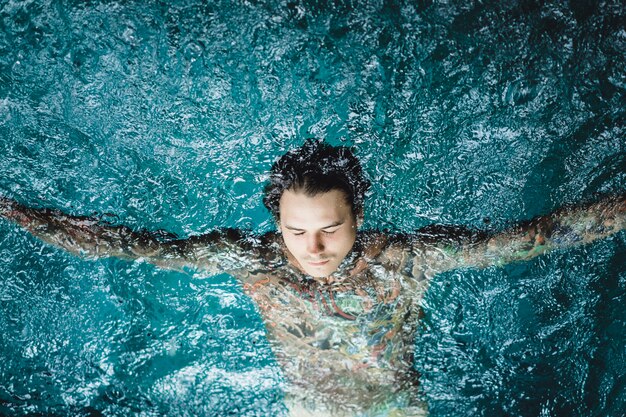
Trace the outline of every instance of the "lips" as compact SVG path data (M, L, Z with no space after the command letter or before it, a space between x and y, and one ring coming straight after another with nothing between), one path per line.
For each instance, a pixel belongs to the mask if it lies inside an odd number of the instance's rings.
M319 261L307 261L308 264L314 266L319 267L317 266L322 266L328 263L329 261L329 259L325 259L327 260Z

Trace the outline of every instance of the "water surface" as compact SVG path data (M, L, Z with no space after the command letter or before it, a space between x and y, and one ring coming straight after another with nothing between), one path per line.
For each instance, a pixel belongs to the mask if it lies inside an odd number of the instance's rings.
M621 1L534 2L422 1L264 2L140 1L8 1L0 4L0 192L31 206L54 207L75 214L99 213L109 221L186 236L225 226L267 231L275 227L260 201L267 171L275 158L308 137L323 137L334 144L352 144L374 185L366 205L366 226L406 232L436 222L498 229L567 204L626 189L625 95L626 11ZM41 243L6 222L0 222L0 415L147 415L266 416L281 412L281 377L254 306L229 276L202 279L119 260L84 261ZM625 313L626 249L623 233L604 241L498 269L458 270L436 277L424 301L426 316L416 346L416 364L432 416L614 416L626 407Z

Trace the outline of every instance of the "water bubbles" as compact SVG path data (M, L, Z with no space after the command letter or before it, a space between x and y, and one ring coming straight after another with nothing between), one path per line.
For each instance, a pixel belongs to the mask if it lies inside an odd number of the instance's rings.
M507 86L503 94L503 102L510 105L522 105L534 99L541 94L542 90L541 84L537 80L521 79L512 82Z
M164 345L165 349L168 356L175 356L177 353L179 349L179 344L177 340L176 339L172 339Z
M217 322L218 327L222 330L226 330L234 328L235 326L234 320L232 316L228 315L224 315L219 318Z
M202 56L204 49L200 42L189 41L183 48L183 54L186 60L190 62L194 62Z
M136 36L136 30L135 28L131 26L127 26L122 33L122 38L127 44L132 45L136 44L137 39Z

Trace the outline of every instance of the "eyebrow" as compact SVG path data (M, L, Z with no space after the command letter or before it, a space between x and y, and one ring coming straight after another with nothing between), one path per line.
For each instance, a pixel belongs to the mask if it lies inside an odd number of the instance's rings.
M345 222L346 221L342 220L320 228L322 230L339 226L345 223ZM283 226L287 229L297 231L304 231L306 230L295 227L287 225Z

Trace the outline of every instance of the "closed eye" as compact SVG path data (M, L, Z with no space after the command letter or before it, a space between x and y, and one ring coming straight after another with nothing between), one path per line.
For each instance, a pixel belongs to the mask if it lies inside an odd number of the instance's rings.
M338 229L333 229L335 230L322 230L322 233L326 235L331 235L335 233ZM295 232L297 231L293 231L291 235L298 236L304 235L305 232L301 231Z
M321 229L321 232L326 235L331 235L338 231L342 226L345 223L342 222L329 225L325 228ZM293 227L287 225L287 226L284 227L289 230L293 236L301 236L308 232L304 230Z
M339 229L337 228L333 228L335 229L326 230L322 230L323 233L329 235L334 233Z

